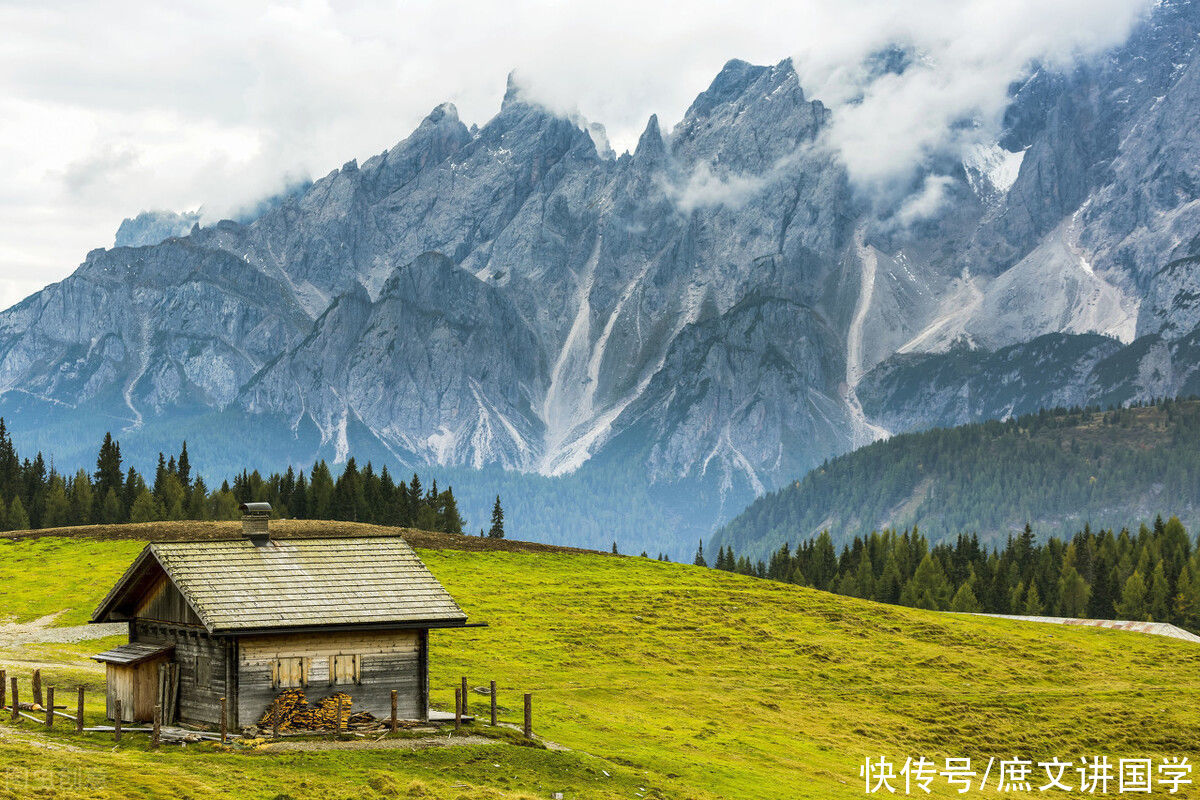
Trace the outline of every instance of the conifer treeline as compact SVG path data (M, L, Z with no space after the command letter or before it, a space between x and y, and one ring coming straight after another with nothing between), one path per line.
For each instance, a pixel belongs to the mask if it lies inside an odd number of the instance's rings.
M1143 516L1146 497L1170 497L1173 512L1191 524L1200 517L1200 399L1182 398L1104 409L1097 407L1046 410L1018 417L896 435L830 460L792 484L758 498L709 540L713 550L727 544L754 559L765 558L784 543L831 527L849 536L866 535L883 519L894 528L918 527L940 537L974 530L988 546L1003 546L1007 532L1031 520L1041 534L1070 538L1088 519L1113 524Z
M152 484L133 468L123 466L119 443L108 433L101 444L94 474L82 469L71 475L61 474L38 453L32 460L19 458L4 423L0 418L0 530L18 530L102 523L146 522L162 520L237 519L240 502L269 501L276 516L289 518L348 520L462 534L465 526L451 487L439 490L435 480L427 490L415 473L408 482L394 480L385 466L377 473L370 463L360 469L352 457L336 478L324 460L316 462L308 473L291 469L265 477L256 472L243 472L211 491L200 476L192 475L186 441L178 454L166 458L160 453ZM493 519L492 536L503 536L503 512Z
M955 542L930 546L919 530L874 532L837 552L827 531L792 551L786 543L766 563L736 556L730 546L721 548L714 566L720 569L813 587L839 594L928 609L1025 615L1168 622L1200 632L1200 549L1176 516L1164 522L1159 516L1152 527L1142 525L1137 532L1084 529L1067 541L1054 537L1039 545L1029 525L1019 536L1009 537L1005 547L986 550L975 535L960 535ZM705 563L701 550L695 562Z

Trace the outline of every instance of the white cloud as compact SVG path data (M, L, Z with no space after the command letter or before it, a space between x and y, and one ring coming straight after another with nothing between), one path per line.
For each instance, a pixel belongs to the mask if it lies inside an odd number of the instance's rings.
M959 146L950 124L964 115L977 116L986 131L1002 108L1005 86L1033 58L1063 59L1117 42L1146 3L1141 0L918 0L901 4L885 0L807 0L790 4L735 5L721 0L695 0L688 4L619 0L598 4L529 0L501 3L436 0L343 4L313 0L266 2L215 0L202 3L8 2L0 7L0 164L0 281L25 281L0 291L0 302L20 289L60 279L71 271L88 249L109 244L120 219L149 208L194 209L223 215L283 186L289 175L322 175L353 157L362 160L404 138L435 105L450 99L466 121L484 122L497 110L508 70L518 68L529 91L546 104L604 123L616 151L632 148L650 113L675 121L730 57L771 64L793 54L808 94L834 103L862 93L863 103L837 111L833 139L862 185L884 183L938 149ZM931 63L895 79L866 83L861 57L889 41L902 41L927 53Z
M738 207L764 187L773 176L770 172L765 175L716 175L707 162L700 162L682 185L668 184L663 187L681 212L687 214L698 208L721 206Z
M954 181L950 176L932 174L925 177L919 190L904 198L894 216L894 221L901 227L906 227L918 221L932 217L942 208L948 198L947 194Z
M834 33L813 42L799 53L796 64L805 85L835 109L829 140L841 153L857 186L884 195L907 191L918 168L933 156L953 154L960 157L975 145L994 143L1012 82L1025 76L1034 63L1060 68L1077 59L1092 56L1123 41L1137 20L1153 5L1152 0L932 0L905 3L865 0L839 12L841 25L826 17L817 22ZM893 43L917 55L911 66L898 75L889 73L872 78L862 64L867 56Z

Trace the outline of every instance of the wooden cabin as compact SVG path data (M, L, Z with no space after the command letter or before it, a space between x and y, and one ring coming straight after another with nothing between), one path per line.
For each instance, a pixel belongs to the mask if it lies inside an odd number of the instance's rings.
M428 720L428 636L431 629L465 627L466 615L404 540L396 535L277 539L268 529L269 505L244 504L243 535L223 540L155 542L146 546L93 614L91 622L128 622L129 642L93 657L107 666L108 718L115 719L115 700L121 700L123 721L149 721L159 697L164 698L164 717L192 723L219 725L222 696L226 698L230 728L256 723L281 690L300 687L312 702L342 690L351 696L354 711L368 711L383 719L391 714L391 690L398 691L398 713L403 719Z

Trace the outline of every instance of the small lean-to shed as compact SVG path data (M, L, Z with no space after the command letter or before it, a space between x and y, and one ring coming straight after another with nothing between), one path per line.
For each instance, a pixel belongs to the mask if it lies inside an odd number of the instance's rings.
M223 540L149 543L93 614L92 622L128 621L130 642L94 657L108 666L109 716L113 715L112 699L122 699L122 717L133 722L151 718L160 663L178 664L177 718L189 723L218 724L221 698L226 698L231 728L255 723L281 690L300 687L313 700L340 691L351 695L354 710L386 717L391 714L391 691L398 691L398 714L405 719L428 720L428 639L430 629L466 626L466 615L403 539L395 535L272 539L261 513L248 507L242 536Z
M115 701L121 701L124 717L131 720L151 720L157 700L159 676L159 667L169 661L174 649L173 645L145 642L131 642L96 655L94 659L106 665L106 700L107 716L111 719L115 718Z

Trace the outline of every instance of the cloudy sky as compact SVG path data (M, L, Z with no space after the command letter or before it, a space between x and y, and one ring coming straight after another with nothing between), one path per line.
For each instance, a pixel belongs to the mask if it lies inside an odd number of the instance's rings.
M1036 60L1066 65L1121 41L1152 0L800 0L791 3L625 0L604 2L409 0L405 2L269 2L212 0L163 3L0 0L0 307L70 274L90 248L110 245L120 220L145 209L204 210L206 220L219 219L284 186L291 178L321 176L353 157L361 160L400 141L438 102L453 101L465 122L483 123L497 111L508 72L514 69L529 95L553 108L605 123L616 151L632 147L651 112L671 126L727 60L736 57L763 64L793 56L807 91L836 108L832 137L858 184L876 187L895 180L931 154L963 146L961 118L980 121L973 137L993 136L1008 85ZM893 41L916 48L923 56L919 69L866 86L860 64L865 55Z

